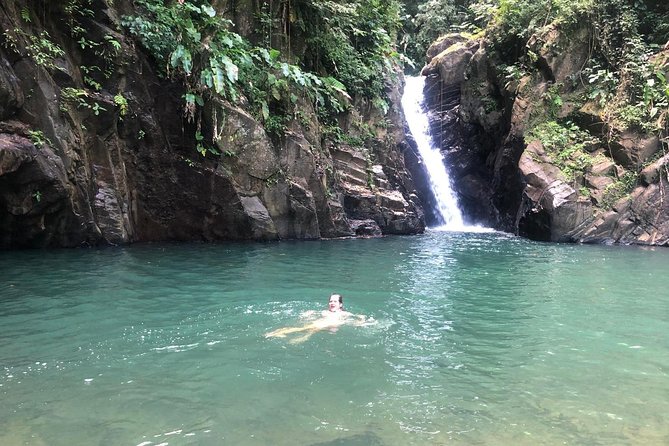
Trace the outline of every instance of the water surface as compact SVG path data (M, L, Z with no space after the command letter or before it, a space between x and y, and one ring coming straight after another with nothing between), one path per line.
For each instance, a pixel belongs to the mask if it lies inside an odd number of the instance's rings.
M94 250L0 252L0 443L4 445L410 445L669 445L669 249L540 244L496 233L467 234L430 231L423 236L354 240L221 245L150 245ZM321 332L300 344L262 337L269 330L298 324L301 311L325 308L330 292L342 292L347 310L372 316L380 323L369 327L343 327L336 332Z

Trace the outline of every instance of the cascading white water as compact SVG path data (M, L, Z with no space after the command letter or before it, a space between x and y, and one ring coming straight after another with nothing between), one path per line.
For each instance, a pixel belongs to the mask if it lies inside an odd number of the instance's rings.
M429 129L429 124L427 116L423 109L423 89L425 80L423 76L406 77L406 83L402 100L403 109L408 125L428 174L428 179L436 200L435 214L438 219L442 229L454 231L460 231L469 229L464 223L461 211L458 206L457 199L451 187L450 180L440 149L433 144Z

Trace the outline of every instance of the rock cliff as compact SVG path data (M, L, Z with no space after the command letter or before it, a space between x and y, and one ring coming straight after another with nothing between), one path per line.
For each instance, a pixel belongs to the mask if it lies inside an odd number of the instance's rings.
M669 210L668 187L669 159L666 140L660 138L663 133L621 124L605 116L600 97L593 92L584 69L591 56L591 37L585 29L566 35L555 26L543 34L530 39L525 50L532 56L533 65L525 73L516 69L502 50L493 48L488 40L449 34L433 44L428 53L428 62L421 72L427 77L426 89L433 133L441 144L465 214L473 221L538 240L568 242L669 245ZM655 55L657 69L667 75L667 49Z
M391 106L386 115L361 100L339 117L339 136L323 130L312 104L304 98L299 99L299 115L287 122L282 132L270 132L246 110L243 102L213 101L202 108L201 129L183 117L183 87L160 76L154 62L124 30L119 18L133 12L133 2L93 0L82 13L81 2L11 0L0 5L0 126L0 248L35 247L66 247L165 240L274 240L418 233L424 230L423 212L404 162L404 137L399 100L399 86L388 83L387 91ZM229 12L241 30L250 29L252 11L239 2L215 2L216 9ZM216 147L198 152L200 130L214 141ZM73 38L72 26L82 27L81 40Z

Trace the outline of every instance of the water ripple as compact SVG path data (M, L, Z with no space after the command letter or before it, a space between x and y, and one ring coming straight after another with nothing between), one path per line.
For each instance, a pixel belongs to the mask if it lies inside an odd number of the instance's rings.
M430 231L423 236L296 243L209 245L150 245L102 250L0 253L0 396L0 444L235 444L328 444L505 444L660 444L668 436L666 385L669 374L668 250L537 244L499 233L464 234ZM331 291L343 293L347 310L376 318L376 325L319 332L300 345L262 337L269 330L302 323L301 312L323 309Z

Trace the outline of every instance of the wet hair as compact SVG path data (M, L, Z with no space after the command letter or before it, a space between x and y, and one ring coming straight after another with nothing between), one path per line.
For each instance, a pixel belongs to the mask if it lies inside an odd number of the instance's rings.
M330 300L333 297L337 297L339 302L339 303L343 305L343 296L341 294L333 293L332 295L331 293Z

